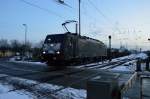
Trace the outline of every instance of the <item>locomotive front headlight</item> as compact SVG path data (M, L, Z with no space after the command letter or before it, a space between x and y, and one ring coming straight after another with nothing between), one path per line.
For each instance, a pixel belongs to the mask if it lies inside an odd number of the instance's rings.
M55 53L60 54L60 52L58 51Z
M46 54L45 50L44 52L43 50L43 54Z
M50 44L51 47L55 46L53 45L55 44Z

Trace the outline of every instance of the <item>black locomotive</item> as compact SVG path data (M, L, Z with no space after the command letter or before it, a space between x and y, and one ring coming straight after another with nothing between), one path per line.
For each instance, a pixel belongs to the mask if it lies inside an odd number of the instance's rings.
M47 35L47 36L44 42L42 56L42 60L45 62L47 62L47 64L53 66L51 65L56 65L60 64L63 65L67 65L71 63L77 63L88 62L99 61L106 57L107 53L107 49L105 44L100 41L87 37L78 35L77 33L72 33L68 32L64 34L55 34Z

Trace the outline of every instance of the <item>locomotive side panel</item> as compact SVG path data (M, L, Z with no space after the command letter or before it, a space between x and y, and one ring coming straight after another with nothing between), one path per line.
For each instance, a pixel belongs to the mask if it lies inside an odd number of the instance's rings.
M107 54L106 46L101 42L92 40L93 39L79 39L78 43L79 47L79 57L93 57L106 56Z
M104 43L102 43L102 42L91 39L87 39L80 37L76 35L68 34L66 34L65 38L64 53L65 56L63 57L65 57L64 60L67 60L79 58L85 58L105 56L107 55L107 49Z
M68 35L65 35L64 43L65 41L64 46L64 60L68 60L72 58L73 54L72 52L73 52L72 44L71 39Z
M65 58L63 59L66 60L77 58L77 51L78 53L77 44L77 40L78 36L69 34L66 34L65 39L64 52L65 57L64 55Z

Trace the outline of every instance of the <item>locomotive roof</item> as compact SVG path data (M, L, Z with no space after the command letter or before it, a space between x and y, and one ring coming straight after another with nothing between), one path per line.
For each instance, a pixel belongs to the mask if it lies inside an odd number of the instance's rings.
M48 37L54 35L52 36L56 36L62 38L65 36L63 35L73 35L78 36L82 39L93 40L94 41L104 43L100 41L96 39L95 39L85 36L80 36L76 33L66 32L67 33L57 34L51 34L46 36Z

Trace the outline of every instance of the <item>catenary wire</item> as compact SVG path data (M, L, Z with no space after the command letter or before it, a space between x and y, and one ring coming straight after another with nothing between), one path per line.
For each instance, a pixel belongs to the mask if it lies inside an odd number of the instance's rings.
M22 2L33 7L35 7L42 10L47 12L52 15L54 15L60 18L64 19L64 17L60 15L55 12L45 8L39 6L35 4L24 0L19 0Z

